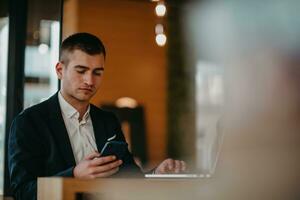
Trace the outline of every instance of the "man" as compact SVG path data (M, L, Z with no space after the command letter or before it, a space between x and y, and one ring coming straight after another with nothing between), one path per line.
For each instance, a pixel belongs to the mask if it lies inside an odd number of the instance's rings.
M56 72L58 77L61 81L60 91L45 101L39 104L27 109L18 115L13 122L10 133L8 155L11 184L12 189L17 199L36 199L37 181L37 177L50 176L59 176L91 179L103 177L118 176L126 174L141 174L140 170L135 163L132 156L128 150L122 160L116 158L114 155L102 157L99 152L110 137L116 141L125 141L119 122L113 114L104 111L89 103L90 100L99 88L103 75L106 52L103 44L97 37L87 33L77 33L69 37L63 41L61 48L60 62L56 64ZM167 159L160 164L154 171L154 173L166 173L168 172L177 173L185 170L185 163L182 161Z

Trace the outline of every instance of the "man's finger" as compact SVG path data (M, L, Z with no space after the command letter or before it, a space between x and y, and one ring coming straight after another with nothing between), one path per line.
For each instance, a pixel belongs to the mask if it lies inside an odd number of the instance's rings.
M108 171L102 172L103 173L94 174L93 176L97 178L104 177L108 177L118 172L119 171L119 167L115 168L114 168Z
M174 163L175 161L175 166L174 171L175 173L179 173L181 169L181 164L179 160L175 160Z
M84 159L87 160L91 160L95 158L100 156L100 153L95 151L96 152L93 152L85 157Z
M180 161L181 163L181 171L186 172L187 170L186 163L184 161Z
M91 172L93 174L97 174L112 170L113 169L118 167L122 164L122 160L118 160L107 164L101 165L93 168Z
M168 170L173 170L175 166L174 160L172 159L167 159L166 162L167 162Z
M167 167L169 166L166 165L164 165L158 168L158 172L156 173L160 174L163 174L167 172Z
M91 165L94 166L103 165L105 164L116 160L116 157L114 156L107 156L103 157L97 157L91 161Z

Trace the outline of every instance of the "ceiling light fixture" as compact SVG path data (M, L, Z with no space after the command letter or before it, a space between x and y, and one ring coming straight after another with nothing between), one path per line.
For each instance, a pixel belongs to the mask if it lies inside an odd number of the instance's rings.
M165 4L163 2L159 2L159 4L158 2L155 8L155 12L157 16L161 17L165 16L167 8L166 10L166 8Z

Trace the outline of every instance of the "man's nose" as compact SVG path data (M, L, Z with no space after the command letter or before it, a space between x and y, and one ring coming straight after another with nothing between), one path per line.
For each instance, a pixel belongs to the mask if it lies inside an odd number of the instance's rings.
M87 74L84 76L84 80L85 84L92 86L93 84L93 78L92 74Z

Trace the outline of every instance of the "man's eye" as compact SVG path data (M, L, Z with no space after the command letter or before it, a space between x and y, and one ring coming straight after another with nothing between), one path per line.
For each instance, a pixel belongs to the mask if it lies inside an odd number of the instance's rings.
M94 75L99 76L103 75L102 74L101 72L94 72Z
M82 74L86 71L83 70L77 70L78 73Z

